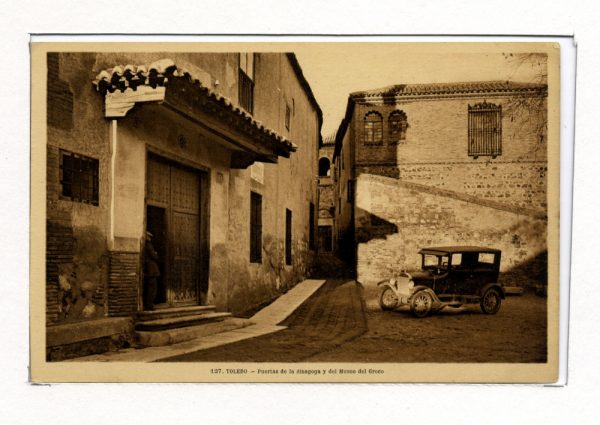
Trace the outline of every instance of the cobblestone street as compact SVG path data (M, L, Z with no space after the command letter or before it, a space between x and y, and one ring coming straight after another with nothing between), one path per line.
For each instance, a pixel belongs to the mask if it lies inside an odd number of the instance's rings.
M545 362L547 357L546 340L546 299L537 297L531 293L507 298L497 315L483 315L477 306L470 306L463 312L444 312L422 319L413 318L409 311L382 312L377 304L378 288L363 288L351 279L331 279L282 324L290 327L281 332L206 350L170 358L162 361L267 362L490 362Z
M352 280L342 279L330 279L290 317L281 324L290 327L278 333L239 342L163 360L161 361L211 361L262 362L292 362L309 361L314 356L336 348L364 333L367 329L361 294L362 289Z

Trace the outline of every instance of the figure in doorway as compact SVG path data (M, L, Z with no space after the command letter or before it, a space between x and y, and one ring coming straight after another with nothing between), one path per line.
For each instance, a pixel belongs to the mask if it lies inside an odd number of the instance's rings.
M158 285L158 279L160 276L160 271L158 263L159 257L151 242L153 235L147 231L146 235L144 253L144 289L143 293L144 309L147 310L154 310L154 302L156 297Z

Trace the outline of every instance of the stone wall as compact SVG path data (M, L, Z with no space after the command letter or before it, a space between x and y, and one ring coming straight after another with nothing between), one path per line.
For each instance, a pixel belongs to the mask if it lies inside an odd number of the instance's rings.
M62 54L48 53L47 122L47 185L46 200L47 204L46 267L46 315L48 324L93 319L107 315L107 299L108 261L105 238L108 194L108 181L107 170L109 158L108 141L108 124L102 120L102 101L91 88L91 74L94 61L94 54ZM74 201L63 196L60 178L60 164L61 150L71 153L81 154L98 160L98 205ZM95 125L90 126L90 120L95 120Z
M525 286L533 284L532 275L528 275L524 264L530 264L529 269L540 270L539 258L543 260L546 249L546 237L547 221L541 217L528 211L515 209L498 204L494 205L460 196L453 196L452 192L432 192L425 187L409 184L393 178L363 174L358 179L355 225L358 244L357 272L359 282L369 285L404 270L414 270L420 267L419 249L428 246L461 245L478 245L502 249L501 271L507 276L519 269L518 281L511 283Z
M384 104L366 102L357 104L354 112L352 126L355 142L355 162L359 172L398 178L403 180L463 193L516 206L528 206L542 211L546 210L547 139L545 101L539 101L539 110L526 110L516 96L507 93L502 95L489 94L485 96L474 94L451 98L403 100ZM468 107L485 101L502 107L502 154L495 157L489 156L470 157L468 153ZM383 116L383 139L381 145L370 145L363 142L364 115L374 110ZM406 113L408 125L405 139L397 143L389 139L388 117L395 109Z

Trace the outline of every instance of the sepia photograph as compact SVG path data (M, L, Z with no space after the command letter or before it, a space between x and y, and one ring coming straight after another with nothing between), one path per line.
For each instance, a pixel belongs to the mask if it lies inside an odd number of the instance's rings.
M412 382L551 383L557 381L559 364L559 45L551 43L268 42L142 43L40 42L32 44L32 191L31 364L33 382Z

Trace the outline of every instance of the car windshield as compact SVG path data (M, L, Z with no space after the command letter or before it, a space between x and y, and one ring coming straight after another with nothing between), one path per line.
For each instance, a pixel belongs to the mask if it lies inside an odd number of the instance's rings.
M447 270L448 265L449 255L443 255L423 254L423 270L435 269Z

